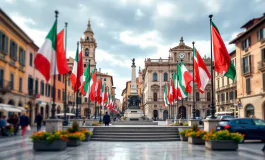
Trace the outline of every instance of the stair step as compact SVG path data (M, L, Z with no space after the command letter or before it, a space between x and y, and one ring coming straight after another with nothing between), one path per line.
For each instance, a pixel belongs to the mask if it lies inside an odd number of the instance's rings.
M129 135L178 135L178 132L162 132L158 133L157 131L156 133L150 132L152 133L148 132L132 132L134 133L130 132L100 132L96 131L98 132L93 132L94 135L120 135L124 134Z
M151 139L145 139L131 138L127 139L129 138L91 138L91 141L129 141L133 142L138 141L138 142L151 141L180 141L180 139L178 138L161 138L157 139L159 138L153 139L155 138Z
M179 131L176 129L150 129L146 128L140 129L130 129L128 128L129 129L125 128L120 129L122 128L117 129L113 128L105 129L100 129L94 128L94 131L144 131L149 132L164 131L162 132L169 131Z
M180 136L176 135L156 135L158 136L152 135L154 136L146 135L94 135L90 138L104 138L102 137L107 138L145 138L149 139L152 138L150 139L161 138L177 138Z

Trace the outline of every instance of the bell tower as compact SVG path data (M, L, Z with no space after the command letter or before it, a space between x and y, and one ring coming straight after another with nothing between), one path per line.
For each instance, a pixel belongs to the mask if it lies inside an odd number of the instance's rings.
M83 59L84 70L85 70L89 63L89 59L90 61L90 70L93 70L95 68L96 62L95 57L95 53L97 45L96 40L94 37L94 34L91 28L90 20L89 19L86 30L84 32L84 36L80 38L80 42L82 51Z

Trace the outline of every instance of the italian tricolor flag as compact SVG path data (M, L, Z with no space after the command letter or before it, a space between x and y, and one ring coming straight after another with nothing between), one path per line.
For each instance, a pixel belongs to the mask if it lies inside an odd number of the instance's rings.
M101 85L101 81L102 80L98 79L97 85L96 89L97 87L96 93L97 91L97 96L96 100L97 98L97 103L100 104L101 104L101 99L102 101L101 94L101 88L102 90Z
M189 92L191 95L192 90L192 86L191 88L190 83L193 79L193 78L190 74L186 68L183 63L179 63L181 64L178 64L178 72L179 86L178 86L180 90L181 94L182 99L183 98L186 98Z
M90 92L89 97L92 103L93 102L96 100L96 94L95 90L96 84L96 71L94 70L93 69L92 76L90 83Z
M214 67L215 71L233 80L234 80L236 75L236 71L234 65L231 61L231 60L230 56L222 39L219 31L215 24L212 21L211 25L212 35L212 42L214 54Z
M55 21L51 29L46 37L45 41L41 48L38 51L36 56L34 60L34 64L36 68L45 78L47 82L48 82L51 76L59 74L65 74L69 72L70 70L68 66L64 49L64 30L63 30L57 35L56 31L57 27L57 22Z
M105 88L106 92L104 95L104 99L105 107L108 107L109 101L109 87L107 87Z
M92 78L91 79L90 70L90 63L84 72L83 79L84 81L82 83L81 88L80 90L82 95L86 97L88 97L88 96L90 92L89 93L90 87L90 82Z
M175 90L174 98L176 101L179 100L181 100L183 94L184 95L185 95L179 86L179 84L176 72L175 71L173 75L174 87L175 87L174 92Z
M210 78L210 73L209 73L205 64L199 53L196 49L195 47L194 50L194 73L195 81L198 85L198 88L199 92L204 93L205 88Z
M169 89L168 100L169 104L173 104L174 100L174 93L173 89L174 91L174 86L173 81L174 80L170 79L169 84Z
M164 105L166 108L169 104L168 99L168 86L169 85L165 84L164 91Z
M77 49L76 54L73 67L72 72L70 76L71 84L72 82L72 87L74 88L74 92L75 92L80 88L83 81L83 67L82 56L82 52L81 52L78 54L79 51L77 47Z

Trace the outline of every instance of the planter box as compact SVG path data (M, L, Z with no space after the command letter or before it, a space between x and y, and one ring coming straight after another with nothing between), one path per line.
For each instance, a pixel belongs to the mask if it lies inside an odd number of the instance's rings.
M180 135L181 142L182 141L188 141L188 137L186 137L182 135Z
M81 142L80 143L80 139L69 139L67 143L67 146L71 146L76 147L74 146L79 146Z
M212 140L210 141L205 141L205 146L207 149L216 150L237 150L238 148L238 144L236 143L232 140L219 140L221 141L216 140Z
M202 138L194 137L188 137L188 143L198 145L204 145L205 144L205 140L202 140Z
M56 140L50 143L50 142L43 140L39 141L34 141L33 144L33 149L36 151L59 151L64 150L67 146L67 142L65 141L60 140Z
M91 135L87 134L85 134L85 139L82 141L88 142L86 141L90 141Z

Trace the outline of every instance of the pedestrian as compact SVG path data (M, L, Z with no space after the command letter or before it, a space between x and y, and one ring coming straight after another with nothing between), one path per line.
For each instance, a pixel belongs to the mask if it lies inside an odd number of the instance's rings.
M35 118L35 123L37 123L37 131L38 133L41 129L41 127L43 119L42 115L39 113L38 113Z
M106 112L103 118L103 122L105 123L105 126L109 126L110 120L110 115L109 117L108 112Z
M20 115L20 124L22 132L22 138L23 138L28 125L29 125L29 119L24 112L21 117Z
M14 135L16 135L18 130L19 125L18 124L19 120L17 115L15 114L13 114L9 120L8 122L11 123L14 128Z
M6 119L5 121L6 116L4 115L3 115L0 120L0 131L1 135L5 136L3 135L5 135L4 131L5 127L7 124Z

